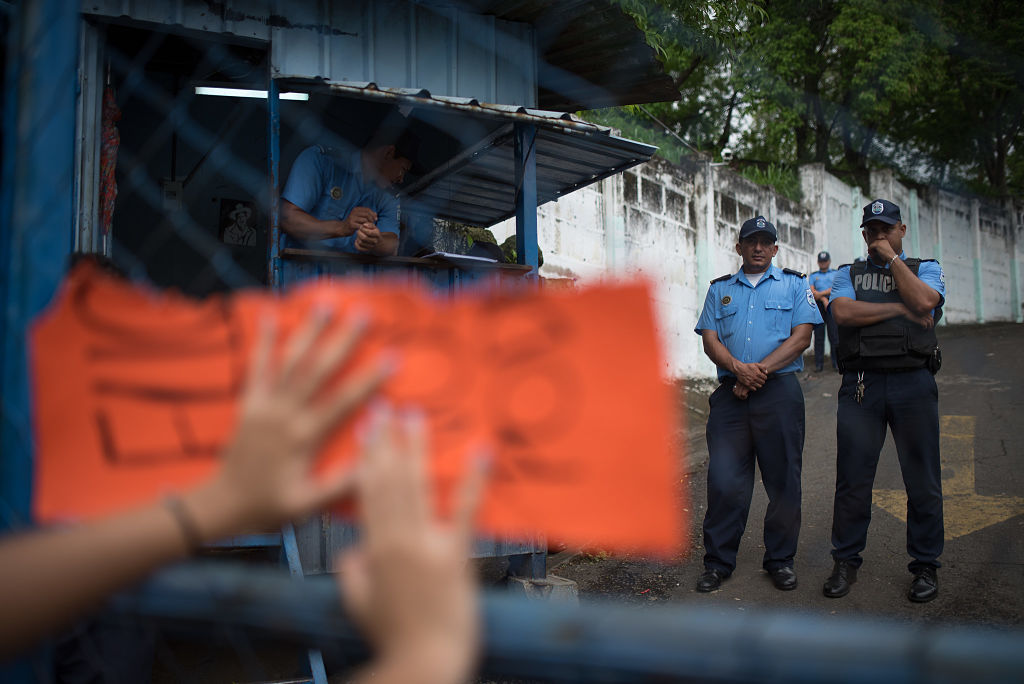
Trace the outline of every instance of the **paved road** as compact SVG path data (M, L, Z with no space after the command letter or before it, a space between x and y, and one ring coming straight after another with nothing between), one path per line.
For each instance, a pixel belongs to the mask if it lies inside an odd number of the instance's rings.
M803 523L796 567L801 585L794 592L777 592L760 568L762 525L766 499L758 482L747 530L741 545L737 570L718 592L708 595L694 593L693 586L701 571L700 523L705 503L706 449L703 444L703 422L706 418L706 393L691 393L689 461L693 544L690 555L668 564L580 556L555 568L554 573L578 581L582 601L592 595L615 597L633 603L670 601L699 603L733 611L762 606L829 615L884 615L900 619L1014 625L1024 624L1024 468L1024 325L996 324L985 326L947 326L938 331L946 365L939 374L946 528L947 538L940 573L940 597L928 604L912 604L904 597L910 579L905 548L905 494L894 448L889 438L881 458L875 484L873 518L859 581L845 599L826 599L820 588L831 569L829 537L835 472L835 412L839 375L804 373L801 380L807 402L807 433L803 475Z

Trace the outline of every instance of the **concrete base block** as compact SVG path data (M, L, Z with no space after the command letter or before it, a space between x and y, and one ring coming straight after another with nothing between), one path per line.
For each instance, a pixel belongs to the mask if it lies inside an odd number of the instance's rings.
M531 600L545 600L558 603L564 603L572 605L578 605L578 587L575 581L548 574L547 578L537 579L514 577L508 578L508 586L510 591L515 594L521 594Z

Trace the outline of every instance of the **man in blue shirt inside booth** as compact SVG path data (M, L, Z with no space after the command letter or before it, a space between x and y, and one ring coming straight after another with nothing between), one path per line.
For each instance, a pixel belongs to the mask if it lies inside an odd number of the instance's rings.
M887 427L891 430L908 498L907 511L907 551L912 560L907 567L913 576L907 596L910 601L921 603L933 600L938 594L937 570L944 543L944 531L937 387L934 377L941 363L934 327L940 316L946 288L941 267L936 261L907 257L901 244L908 228L902 222L900 208L889 200L877 199L863 208L862 233L868 249L869 260L840 267L832 286L830 308L839 327L838 359L843 376L837 403L837 471L832 530L833 573L822 586L825 597L840 598L849 593L863 559L871 513L873 482Z
M776 227L761 215L743 223L735 249L743 261L739 272L712 280L695 332L702 337L704 352L717 366L720 385L709 399L710 413L706 429L709 457L706 513L703 525L704 571L695 587L698 592L714 592L735 569L738 546L746 525L753 488L755 457L760 470L769 502L765 516L763 565L778 590L793 590L798 585L794 565L801 518L801 469L805 427L804 398L796 373L803 368L802 353L810 344L812 327L822 321L804 274L771 265L778 251Z
M396 254L399 242L399 204L393 189L414 165L416 140L408 133L387 126L362 149L342 150L316 145L303 150L295 160L281 197L281 225L286 234L286 246L307 246L314 241L316 247L333 249L345 252L389 256Z

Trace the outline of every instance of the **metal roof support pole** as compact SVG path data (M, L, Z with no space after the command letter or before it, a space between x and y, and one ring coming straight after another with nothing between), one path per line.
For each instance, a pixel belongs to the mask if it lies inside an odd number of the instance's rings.
M279 193L280 189L279 170L280 146L280 110L279 87L277 81L271 76L268 86L268 159L269 203L268 212L269 222L267 259L268 277L268 285L272 288L280 288L282 284L282 268L280 256L280 229L279 222L280 206Z
M536 274L538 267L537 214L536 153L536 128L533 124L516 123L514 130L514 154L516 199L516 249L519 263L530 265L533 269L532 273Z
M25 0L13 14L11 27L12 49L5 87L8 110L4 114L4 162L3 195L0 238L0 271L3 312L2 395L2 420L0 426L0 527L19 527L29 523L33 445L26 334L30 320L46 306L64 275L72 245L76 95L80 14L68 11L62 0Z

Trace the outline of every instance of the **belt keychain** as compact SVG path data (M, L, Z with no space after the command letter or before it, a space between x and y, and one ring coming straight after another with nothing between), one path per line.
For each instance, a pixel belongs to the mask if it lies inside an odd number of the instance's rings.
M857 378L857 383L855 391L855 398L859 405L861 404L865 394L865 386L863 382L864 371L859 371Z

